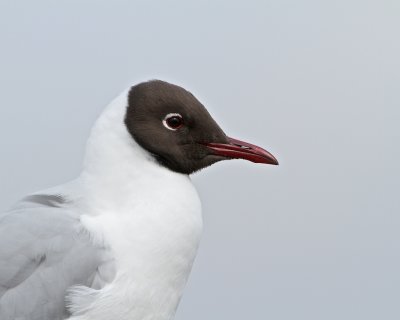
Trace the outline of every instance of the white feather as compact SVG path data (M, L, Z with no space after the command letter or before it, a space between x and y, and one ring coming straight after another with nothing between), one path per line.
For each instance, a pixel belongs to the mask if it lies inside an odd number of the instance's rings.
M116 267L116 278L100 290L87 292L81 288L73 290L70 294L71 309L74 313L70 320L130 320L171 319L174 315L179 302L196 254L202 230L201 206L197 193L188 176L170 171L156 163L151 156L132 139L124 125L124 119L127 103L126 91L107 108L94 127L88 143L84 169L80 178L75 182L70 196L78 198L79 210L84 213L81 217L82 224L87 228L94 240L108 246L114 255Z

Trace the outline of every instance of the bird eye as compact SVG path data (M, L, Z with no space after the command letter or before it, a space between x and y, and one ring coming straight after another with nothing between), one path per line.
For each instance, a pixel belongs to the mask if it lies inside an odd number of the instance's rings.
M167 129L175 131L176 130L183 126L183 119L181 115L176 113L171 113L166 116L163 121L163 124Z

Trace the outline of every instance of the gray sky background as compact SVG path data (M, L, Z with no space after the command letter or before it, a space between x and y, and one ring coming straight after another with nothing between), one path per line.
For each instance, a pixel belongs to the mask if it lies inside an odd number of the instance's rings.
M220 163L194 177L204 204L205 233L199 255L177 316L177 320L192 319L355 320L400 319L400 202L399 198L400 164L400 2L396 0L354 0L322 1L313 0L235 1L115 1L83 0L36 1L0 0L0 138L1 156L0 179L0 209L5 209L24 194L67 181L78 175L86 141L91 125L108 102L128 85L154 78L175 82L191 90L206 106L229 135L264 146L280 159L280 167L255 165L242 161Z

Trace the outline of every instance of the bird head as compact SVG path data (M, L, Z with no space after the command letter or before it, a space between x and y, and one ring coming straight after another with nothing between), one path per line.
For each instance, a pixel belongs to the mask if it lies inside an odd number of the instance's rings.
M125 124L130 134L139 145L153 155L160 164L173 171L185 174L190 174L209 166L219 161L233 159L243 159L257 163L277 165L279 163L272 154L262 148L252 144L228 137L200 102L189 92L181 87L159 80L154 80L147 82L141 83L131 88L128 95L128 105L125 118Z

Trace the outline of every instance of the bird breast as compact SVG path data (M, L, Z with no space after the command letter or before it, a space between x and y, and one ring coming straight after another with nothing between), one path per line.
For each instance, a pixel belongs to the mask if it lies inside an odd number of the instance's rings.
M136 178L136 183L132 184L131 197L125 195L126 203L115 203L111 206L109 201L104 201L102 206L96 209L96 214L82 216L82 222L92 235L93 239L109 247L115 259L116 269L116 276L112 283L100 290L94 302L88 310L86 319L150 319L159 320L172 318L179 302L196 254L202 230L201 204L195 189L187 176L174 173L168 173L168 177L158 178L157 184L149 182L147 177L146 183L142 184ZM91 203L102 204L99 199ZM103 308L108 305L113 307Z

